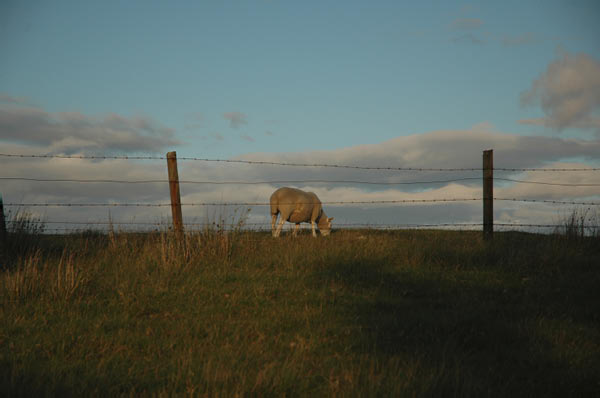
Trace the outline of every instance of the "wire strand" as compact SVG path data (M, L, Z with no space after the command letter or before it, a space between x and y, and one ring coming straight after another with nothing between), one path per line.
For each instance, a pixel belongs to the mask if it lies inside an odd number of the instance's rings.
M5 203L4 206L35 207L166 207L171 206L171 203L159 203L155 204L149 203ZM318 203L306 203L309 204L327 204L331 205L354 204L404 204L427 203L454 202L481 201L483 198L444 198L440 199L421 199L387 200L355 201L325 201ZM513 198L493 198L494 201L503 201L535 203L564 204L598 206L600 202L563 201L557 200L531 199ZM262 202L199 202L195 203L181 203L180 206L270 206L270 203ZM286 203L290 205L296 203Z
M129 207L164 207L171 206L171 203L159 203L155 204L149 203L5 203L4 206L39 207ZM457 202L483 200L480 198L449 198L445 199L419 199L397 200L383 200L361 201L325 201L317 203L305 203L308 204L386 204L409 203L424 203L447 202ZM270 203L262 202L199 202L195 203L180 203L181 206L270 206ZM282 204L296 204L294 203L279 203Z
M479 181L482 177L467 177L451 179L420 181L403 181L399 182L348 180L331 180L319 179L297 180L280 180L258 181L205 181L179 180L178 184L195 184L218 185L252 185L293 183L297 184L302 183L358 184L381 185L415 185L438 184L467 181ZM116 183L133 184L156 183L170 183L170 180L126 180L104 179L72 179L60 178L61 179L48 178L9 177L0 177L0 180L13 181L54 182L95 183ZM528 181L498 177L494 177L494 181L504 181L522 184L535 184L555 186L582 187L595 187L600 186L600 183L585 183L581 184L565 183L559 183L536 181Z
M502 178L494 177L493 180L505 181L523 184L535 184L544 185L557 186L580 187L595 187L600 186L600 184L598 183L583 184L561 183L544 182L538 181L529 181L513 179L506 178Z
M76 225L104 225L108 226L115 225L134 225L171 226L171 220L163 221L148 222L136 221L120 221L116 220L110 221L91 221L45 220L39 219L37 220L28 220L24 222L20 220L7 220L6 223L11 224L19 224L23 223L30 224L53 224ZM480 226L485 225L481 222L463 223L406 223L394 224L376 223L361 222L357 223L335 223L334 227L349 226L376 227L423 227L446 226ZM198 226L229 227L237 228L251 226L271 226L271 221L264 221L262 222L225 223L217 222L184 222L184 226ZM563 224L516 223L504 222L494 222L494 226L499 226L504 227L508 226L517 227L564 227ZM584 228L600 228L600 226L589 225Z
M223 163L231 163L280 166L301 167L339 168L350 169L373 170L408 171L430 172L433 171L441 172L456 171L481 171L484 169L479 167L471 168L433 168L411 167L371 166L362 166L335 164L279 162L273 161L259 161L232 159L216 159L193 157L178 157L177 160L186 161L218 162ZM25 158L50 158L63 159L118 160L163 160L168 159L164 156L110 156L66 155L36 155L14 154L0 153L0 157ZM521 172L525 171L542 172L568 172L591 171L600 171L600 168L508 168L496 167L494 171L502 171Z
M404 185L427 184L447 183L474 180L481 180L481 177L468 177L442 180L420 181L386 182L378 181L342 180L308 179L309 180L280 180L258 181L205 181L179 180L178 184L193 184L236 185L282 184L283 183L331 183L354 184L389 185ZM0 180L17 181L50 182L64 182L87 183L124 183L129 184L152 183L170 183L170 180L125 180L103 179L53 179L21 177L0 177Z
M373 224L349 223L347 224L338 224L334 225L334 230L341 230L345 229L350 230L399 230L431 228L468 228L483 227L484 223L442 223L420 224ZM267 232L271 230L271 226L266 223L259 224L255 223L261 227L245 228L248 226L241 226L234 224L223 225L205 224L184 224L185 232L203 232L212 230L230 232ZM128 229L119 228L115 231L107 228L67 228L58 227L54 228L38 228L41 232L60 231L71 233L83 233L87 232L106 233L112 232L145 233L157 231L154 229L152 230ZM560 224L511 223L495 223L494 226L500 229L511 228L539 228L559 230L567 226ZM584 226L584 230L591 231L599 230L600 226L594 225ZM202 226L206 228L190 228L190 226ZM161 225L167 229L171 229L169 225ZM307 231L310 228L302 228Z
M600 202L589 202L567 201L554 200L532 199L506 198L493 198L494 201L510 201L514 202L535 203L560 204L571 205L579 205L596 206L600 205Z

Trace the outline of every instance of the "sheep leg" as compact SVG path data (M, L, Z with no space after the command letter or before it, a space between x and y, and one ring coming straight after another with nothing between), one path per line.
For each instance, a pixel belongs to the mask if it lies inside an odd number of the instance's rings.
M283 217L281 217L278 224L277 229L274 236L277 237L279 237L285 221Z
M272 229L272 236L275 237L276 237L276 232L275 227L278 215L277 214L273 214L275 215L272 215L271 225Z

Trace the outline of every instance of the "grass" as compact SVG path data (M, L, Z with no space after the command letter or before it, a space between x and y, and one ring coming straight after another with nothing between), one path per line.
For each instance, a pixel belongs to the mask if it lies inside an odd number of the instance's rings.
M559 227L556 229L555 233L562 235L568 239L581 239L587 237L591 237L600 238L600 213L596 210L589 208L576 208L562 217L562 221Z
M308 235L274 239L266 232L208 230L187 235L184 245L168 233L102 235L89 233L65 236L36 235L30 242L20 236L20 243L6 242L1 253L0 294L0 396L113 396L117 395L264 396L592 396L600 393L600 247L596 236L570 240L563 236L497 232L493 242L484 242L478 232L428 231L334 231L330 237L315 239Z

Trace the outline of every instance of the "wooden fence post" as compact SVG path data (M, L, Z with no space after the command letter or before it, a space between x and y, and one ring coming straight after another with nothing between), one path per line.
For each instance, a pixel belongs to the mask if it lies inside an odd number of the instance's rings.
M3 203L2 195L0 193L0 242L3 244L7 238L7 234L6 223L4 214Z
M167 160L169 184L172 214L173 230L179 235L183 234L183 225L181 205L179 183L177 164L176 151L166 153Z
M483 153L483 233L484 239L489 240L493 239L493 150L485 150Z

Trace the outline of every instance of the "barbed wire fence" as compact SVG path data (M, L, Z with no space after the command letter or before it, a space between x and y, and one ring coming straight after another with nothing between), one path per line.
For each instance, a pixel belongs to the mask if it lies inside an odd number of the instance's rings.
M0 175L0 181L52 182L59 183L90 184L169 184L171 193L171 201L167 203L132 203L128 202L116 203L24 203L8 202L3 205L12 208L66 207L71 208L100 207L104 208L125 207L151 208L160 207L171 207L173 229L183 232L184 223L181 214L181 207L207 206L269 206L268 202L216 202L212 201L182 202L179 198L179 184L219 185L304 184L314 183L329 184L358 184L388 186L398 186L455 183L481 181L483 177L466 177L442 179L394 182L386 181L371 181L355 179L284 179L253 181L179 180L176 167L177 160L186 161L249 165L258 165L283 167L326 168L358 170L422 172L483 172L484 188L487 178L493 189L493 182L498 181L517 184L527 184L563 187L600 187L600 183L592 182L579 183L535 181L492 176L491 171L517 172L599 172L600 168L492 168L486 168L484 150L484 166L480 168L433 168L411 167L367 166L331 164L219 159L188 157L177 158L173 151L164 156L105 156L16 154L0 153L0 157L11 159L69 159L92 160L167 160L169 168L169 179L126 180L122 179L88 179L50 178ZM484 208L484 222L464 223L375 223L336 223L335 228L363 228L389 230L396 229L441 228L477 230L496 227L513 229L534 228L545 230L555 230L565 225L559 224L493 222L486 218L486 214L493 214L493 210L485 207L494 202L538 203L557 205L586 206L600 206L600 202L592 201L577 201L507 197L495 197L492 192L484 189L482 197L422 199L370 200L344 201L323 201L322 204L347 206L358 205L390 205L471 202L482 201ZM139 232L166 228L169 222L130 221L76 221L48 220L30 221L59 227L45 227L44 232L67 233L95 230L99 232L106 232L116 226L122 231ZM185 222L186 231L216 227L229 229L241 227L239 223L228 224L212 222ZM244 222L243 227L254 230L271 230L270 222ZM16 219L6 221L7 224L18 223ZM599 225L589 225L588 228L599 229ZM173 176L171 169L174 160L175 172ZM7 229L4 225L0 225L0 232ZM0 195L0 206L3 199Z

